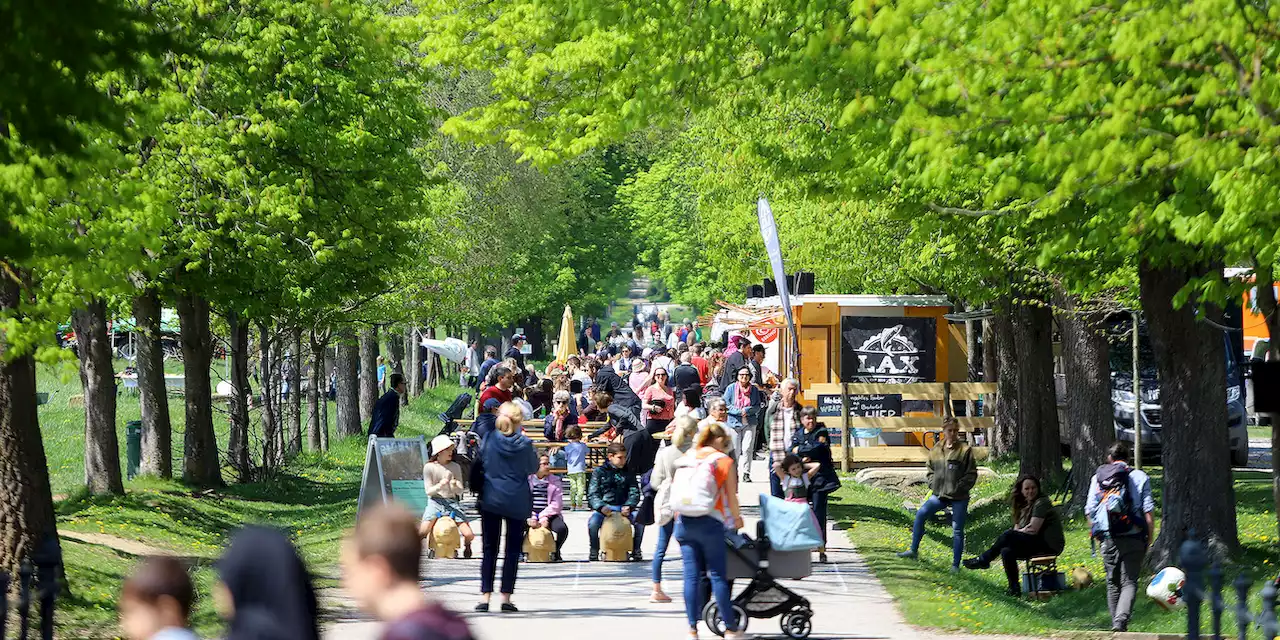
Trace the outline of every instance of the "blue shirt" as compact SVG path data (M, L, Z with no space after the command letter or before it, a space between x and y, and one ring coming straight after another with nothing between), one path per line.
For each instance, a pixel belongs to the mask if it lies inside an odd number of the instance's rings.
M579 441L569 443L563 448L566 456L566 467L568 473L585 473L586 469L586 455L589 447L584 443Z

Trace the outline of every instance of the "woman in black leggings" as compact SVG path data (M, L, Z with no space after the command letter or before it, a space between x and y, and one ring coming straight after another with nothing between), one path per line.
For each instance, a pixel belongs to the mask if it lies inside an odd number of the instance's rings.
M1027 474L1019 477L1012 490L1012 514L1015 527L1002 533L987 551L976 557L964 561L964 566L969 569L987 569L997 557L1002 560L1008 583L1008 594L1014 597L1021 596L1017 562L1028 558L1060 554L1066 545L1060 517L1048 496L1042 494L1040 480L1034 476Z

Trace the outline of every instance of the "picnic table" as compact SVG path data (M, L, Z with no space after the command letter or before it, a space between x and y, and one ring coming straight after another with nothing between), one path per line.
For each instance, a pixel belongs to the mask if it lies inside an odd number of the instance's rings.
M120 373L115 375L121 382L121 386L126 390L131 390L137 394L138 380L138 376L135 374ZM182 375L168 375L164 375L166 388L179 389L184 389L185 383L185 377Z

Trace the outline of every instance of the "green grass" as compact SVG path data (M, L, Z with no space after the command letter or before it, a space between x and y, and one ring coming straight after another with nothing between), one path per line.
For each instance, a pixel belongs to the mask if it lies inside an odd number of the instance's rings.
M1248 429L1248 437L1251 439L1270 439L1272 435L1272 428L1269 426L1250 426Z
M1065 522L1067 546L1058 563L1063 572L1083 565L1094 577L1094 587L1062 593L1046 602L1033 602L1006 597L1004 575L998 562L990 570L950 573L950 528L929 524L916 561L899 559L894 554L909 547L912 514L902 506L905 499L923 500L924 491L907 496L862 486L849 479L833 498L831 511L874 571L897 601L909 624L978 633L1003 633L1032 636L1058 630L1109 630L1101 556L1091 556L1087 523L1081 518ZM1230 584L1241 567L1248 567L1253 576L1275 576L1277 537L1268 474L1240 472L1235 479L1239 528L1243 550L1233 566L1227 568L1226 584ZM999 500L970 512L966 532L966 557L974 556L1010 525L1008 502ZM1166 613L1145 598L1145 586L1151 575L1144 575L1130 630L1137 632L1186 633L1186 617L1182 611ZM1015 476L1003 474L994 479L979 481L973 499L1005 495ZM1161 479L1158 469L1151 472L1158 505ZM1234 615L1224 615L1224 628L1234 629ZM1253 590L1253 611L1260 609L1259 589ZM1229 612L1235 604L1234 594L1225 596ZM1203 616L1208 630L1207 609Z
M66 406L66 396L80 391L78 377L59 377L60 371L42 366L38 379L40 391L51 391L51 402L40 409L40 420L57 501L58 525L61 531L116 536L191 558L197 567L195 577L200 595L194 617L196 627L203 637L218 637L222 629L207 595L215 577L210 564L237 528L249 522L279 527L290 534L321 585L333 585L338 546L345 529L353 525L367 438L334 439L329 452L305 453L265 481L198 493L178 482L142 477L127 482L124 497L90 497L83 491L83 408ZM60 637L113 638L118 634L115 609L119 586L138 557L106 545L62 539L71 596L60 600L57 618ZM434 435L441 426L435 416L448 406L460 389L452 384L428 391L402 412L399 436ZM170 402L174 425L175 473L181 473L182 416L180 398ZM123 423L138 416L138 397L122 393L118 407L122 456L124 447ZM215 413L221 446L225 446L225 418ZM337 424L330 402L330 426Z

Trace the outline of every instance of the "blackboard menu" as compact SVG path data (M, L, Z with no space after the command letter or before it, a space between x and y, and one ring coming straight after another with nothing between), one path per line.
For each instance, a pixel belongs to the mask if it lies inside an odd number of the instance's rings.
M849 417L902 417L902 394L850 394L849 399ZM819 416L824 417L841 417L841 400L839 395L818 395Z
M857 383L907 383L935 381L936 318L843 316L841 323L841 381Z

